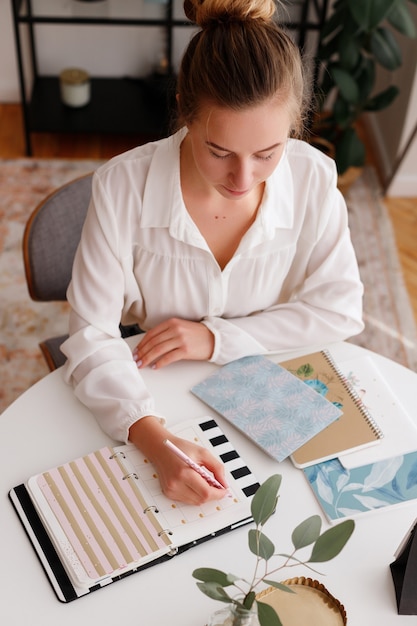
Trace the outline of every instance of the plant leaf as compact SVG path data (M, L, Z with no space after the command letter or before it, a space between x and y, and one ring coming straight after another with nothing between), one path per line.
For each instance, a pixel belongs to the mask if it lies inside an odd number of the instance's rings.
M358 71L356 78L359 89L359 99L361 103L365 103L369 97L374 87L375 81L375 63L372 59L364 58L359 66Z
M334 66L330 66L329 70L336 85L340 91L343 98L347 101L351 103L356 103L359 99L359 90L358 86L356 82L353 78L350 73L344 70L339 67Z
M251 506L251 513L254 520L257 525L263 525L275 511L277 500L277 496L280 486L282 477L280 475L276 474L269 477L258 489L252 499Z
M250 591L245 597L243 602L243 606L247 609L250 610L255 600L256 596L256 595L255 591Z
M372 33L371 40L371 49L378 63L388 70L394 70L399 68L402 64L402 54L398 44L392 32L385 28L379 28L374 32Z
M347 127L351 125L352 121L352 106L345 100L344 100L339 93L339 97L336 98L334 103L333 110L334 118L336 122L342 129Z
M266 579L263 580L264 583L286 592L293 594L295 591L291 589L288 585L274 581Z
M417 30L411 14L405 1L401 0L397 0L396 4L392 8L387 15L387 19L390 24L400 32L406 36L414 39L417 35Z
M250 529L248 534L249 546L252 553L266 560L266 561L272 557L275 551L275 547L271 540L258 530L256 529Z
M233 599L225 592L223 588L216 583L212 582L200 582L196 584L200 590L206 595L212 599L223 602L228 603L232 603Z
M237 577L214 568L198 568L193 571L192 576L200 581L205 582L215 583L220 586L225 587L232 585L234 581L239 580Z
M339 137L335 146L335 160L337 165L338 173L343 174L349 167L354 166L360 167L364 165L365 161L366 153L364 144L359 138L354 127L349 127Z
M321 41L326 40L332 33L337 34L343 27L344 22L345 24L345 19L344 19L346 11L345 7L339 8L335 7L333 11L329 17L325 22L320 32L320 37ZM333 32L336 31L336 33Z
M369 32L376 28L385 18L397 1L398 0L349 0L349 9L357 22L365 32Z
M330 560L339 554L349 539L353 532L355 525L353 520L347 520L327 530L318 538L315 544L310 558L308 562L322 562Z
M261 626L283 626L281 621L275 610L269 605L263 602L257 601L258 614L259 622Z
M349 71L354 69L358 63L360 58L361 54L360 46L358 40L353 35L346 30L345 29L340 38L339 47L338 45L340 63L343 68Z
M297 550L302 548L315 542L320 535L322 521L319 515L314 515L305 520L295 528L292 534L292 541L295 549Z

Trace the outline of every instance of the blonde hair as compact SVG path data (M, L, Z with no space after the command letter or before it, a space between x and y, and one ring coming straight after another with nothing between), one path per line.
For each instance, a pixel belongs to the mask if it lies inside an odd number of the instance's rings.
M191 123L197 114L202 103L209 102L236 110L256 105L273 98L290 106L292 123L291 134L301 136L307 97L306 83L299 49L279 25L276 18L276 3L272 0L184 0L184 10L188 18L202 29L191 40L183 56L177 83L179 123Z

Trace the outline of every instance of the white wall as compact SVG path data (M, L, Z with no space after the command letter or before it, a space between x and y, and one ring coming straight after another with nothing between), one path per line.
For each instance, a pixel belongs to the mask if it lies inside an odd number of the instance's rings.
M403 64L397 71L393 73L380 69L378 73L377 90L382 89L392 84L398 85L400 89L400 94L391 106L385 110L368 116L368 120L375 143L375 151L383 175L388 184L387 195L394 196L406 196L417 197L417 168L415 164L417 157L417 137L410 147L402 162L398 166L398 158L403 152L403 148L407 144L417 122L417 39L413 40L394 33L402 50ZM417 6L408 1L408 6L414 17L414 21L417 25Z
M399 150L397 157L397 163L394 163L394 171L389 185L387 191L387 195L393 197L417 197L417 89L417 71L412 86L403 132L400 143Z
M8 0L0 0L0 102L18 102L20 99L17 67L11 11L11 2Z
M147 75L158 64L163 48L163 28L153 27L62 25L52 25L38 24L35 28L35 33L39 70L42 75L53 75L68 67L81 67L97 76L111 76L128 75L134 77ZM10 0L0 0L0 102L20 102L20 95L12 17ZM141 2L141 0L123 0L124 8L119 0L109 0L105 3L91 5L74 2L78 14L82 11L104 11L120 15L122 8L129 12L129 4ZM194 31L191 27L175 28L173 53L174 63L178 64L184 48ZM161 1L142 0L146 12L157 17L161 14ZM182 0L175 0L175 16L182 19L184 15L182 9ZM72 0L56 0L58 6L64 7L64 11L71 12ZM24 40L26 27L22 24L20 28Z

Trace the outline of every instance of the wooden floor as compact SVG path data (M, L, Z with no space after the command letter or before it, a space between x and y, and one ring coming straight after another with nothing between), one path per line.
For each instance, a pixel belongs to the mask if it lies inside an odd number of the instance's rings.
M103 136L97 135L66 135L32 134L33 156L40 158L106 159L136 145L141 141L139 137L116 136L110 135ZM413 198L385 198L385 202L392 220L405 281L410 297L416 321L417 321L417 197ZM20 104L0 104L0 158L18 158L25 157L25 150L22 118Z

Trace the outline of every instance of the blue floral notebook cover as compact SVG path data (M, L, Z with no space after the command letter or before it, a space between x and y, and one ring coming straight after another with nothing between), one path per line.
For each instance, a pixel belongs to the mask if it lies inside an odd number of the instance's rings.
M192 393L233 424L277 461L281 461L286 458L307 441L337 419L343 413L337 407L284 368L262 356L249 356L234 361L225 365L191 389Z
M351 517L371 511L417 499L417 451L351 469L345 469L339 460L335 459L314 465L303 470L327 518L332 522L345 517Z

